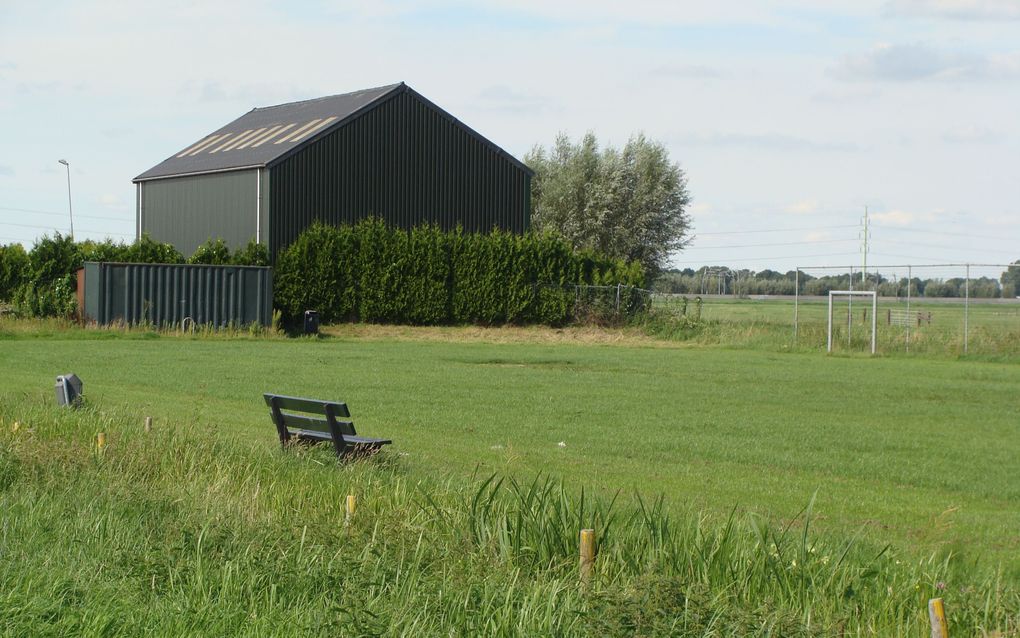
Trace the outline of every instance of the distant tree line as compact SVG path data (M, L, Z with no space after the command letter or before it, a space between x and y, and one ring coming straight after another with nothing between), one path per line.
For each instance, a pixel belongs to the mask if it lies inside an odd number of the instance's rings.
M796 295L797 273L793 270L783 273L767 269L759 271L744 269L733 269L723 266L707 266L696 270L690 268L665 270L655 280L651 287L657 292L688 295L721 294L740 296L763 295ZM1007 268L998 279L986 277L973 277L968 282L963 276L946 279L913 277L910 281L910 296L936 298L962 298L969 294L970 298L1012 298L1020 295L1020 261L1016 261L1016 267ZM908 282L906 277L892 280L877 273L869 273L866 282L862 284L860 273L854 273L852 285L850 272L817 277L801 271L799 275L800 294L814 296L827 295L830 290L877 290L880 296L906 297Z

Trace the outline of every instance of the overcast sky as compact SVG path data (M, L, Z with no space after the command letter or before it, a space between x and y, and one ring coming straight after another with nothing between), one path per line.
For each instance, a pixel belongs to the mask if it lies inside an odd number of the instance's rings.
M52 1L45 3L0 1L0 242L30 242L44 232L67 231L67 183L60 157L69 160L77 237L133 239L135 176L253 107L404 81L519 158L562 131L576 138L590 129L604 142L619 145L637 131L663 142L689 176L695 241L674 260L680 267L723 264L754 269L790 269L797 265L860 264L859 222L868 205L873 223L871 264L1003 262L1020 259L1020 0L684 1L652 0L511 0L487 2L175 2Z

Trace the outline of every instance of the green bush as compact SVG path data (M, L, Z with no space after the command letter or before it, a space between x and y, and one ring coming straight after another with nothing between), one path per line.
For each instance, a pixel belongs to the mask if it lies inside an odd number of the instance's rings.
M52 237L46 235L36 242L29 254L31 266L31 278L34 283L44 286L53 283L62 278L73 274L83 266L83 254L80 246L74 242L72 238L57 233Z
M219 238L214 240L210 239L205 243L199 246L194 253L188 260L188 264L219 265L229 264L232 262L230 249L224 240Z
M53 237L45 236L38 240L28 254L28 265L27 274L13 294L12 300L16 310L19 314L30 316L45 316L70 317L74 315L76 307L76 273L83 265L83 253L82 246L74 242L72 238L56 233Z
M274 279L276 305L287 321L294 322L308 309L317 309L323 322L351 320L428 325L456 323L505 324L543 323L558 326L572 319L575 295L572 285L640 285L644 277L640 264L612 261L592 252L575 253L557 236L534 233L518 235L498 230L485 234L465 233L460 229L448 232L428 224L408 231L387 226L382 220L371 218L352 226L331 227L315 224L278 256Z
M76 287L76 275L68 274L49 282L34 280L24 284L16 292L13 300L16 311L22 316L71 318L75 316L77 308Z
M299 236L297 240L278 255L274 276L274 296L276 308L280 310L285 321L298 319L305 310L314 309L320 313L320 321L327 322L357 319L359 270L358 247L353 228L348 226L337 228L315 224Z
M129 247L121 242L115 243L109 238L102 242L98 242L87 240L79 244L79 249L81 253L83 262L87 261L106 262L123 262L128 261Z
M143 234L140 239L127 246L120 261L131 263L180 264L185 262L184 256L170 244L157 242L147 234Z
M450 234L444 233L438 226L424 225L413 229L410 233L404 271L405 285L400 289L401 305L405 310L402 320L408 323L423 325L433 325L447 322L450 311Z
M236 265L257 266L268 266L270 260L267 246L253 239L244 247L237 249L231 258L231 263Z
M19 288L29 281L31 274L31 264L28 254L21 244L12 244L0 247L0 301L11 301Z

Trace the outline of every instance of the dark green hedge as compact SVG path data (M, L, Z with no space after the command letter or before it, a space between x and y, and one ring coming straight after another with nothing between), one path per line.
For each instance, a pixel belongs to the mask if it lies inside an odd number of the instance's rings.
M430 325L456 323L498 324L507 323L542 323L558 326L571 320L576 296L572 285L642 285L643 275L640 264L614 261L589 252L575 253L557 236L533 233L518 235L496 230L488 234L441 231L438 227L426 225L408 231L389 227L379 219L367 219L353 226L312 226L278 256L274 276L274 303L288 321L296 321L306 309L318 310L322 322L355 321Z

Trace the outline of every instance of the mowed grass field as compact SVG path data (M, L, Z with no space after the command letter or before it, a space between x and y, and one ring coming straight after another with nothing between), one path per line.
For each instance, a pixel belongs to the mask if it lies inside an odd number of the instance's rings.
M835 536L856 535L912 556L951 551L990 567L1001 564L1013 578L1020 578L1020 477L1015 470L1020 451L1019 365L1004 363L912 358L829 357L821 354L672 346L647 340L534 343L525 335L512 344L458 339L456 330L340 331L333 337L314 339L184 338L137 333L58 331L51 335L8 331L0 342L0 385L5 405L51 401L55 375L73 371L83 378L90 405L142 418L153 415L157 429L193 424L204 438L272 449L278 444L261 397L263 391L347 401L360 432L394 439L390 455L408 471L463 479L498 472L526 478L542 473L597 494L662 496L674 512L702 512L721 521L733 510L756 512L780 524L794 519L813 497L816 529Z

